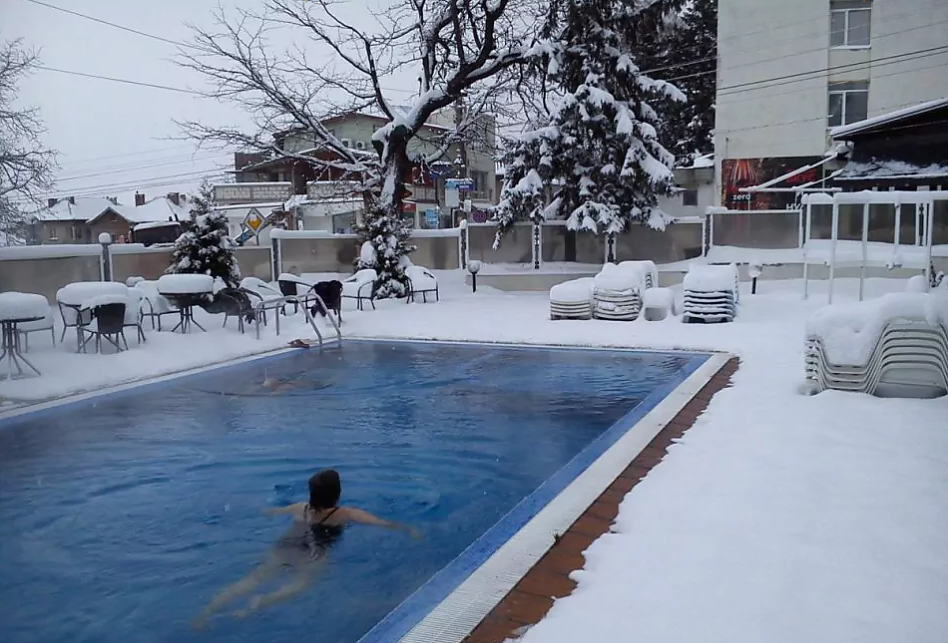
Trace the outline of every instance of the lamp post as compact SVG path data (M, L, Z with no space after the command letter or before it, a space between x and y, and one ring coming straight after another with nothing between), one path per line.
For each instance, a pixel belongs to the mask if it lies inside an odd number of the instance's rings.
M108 232L101 232L98 237L98 241L102 247L102 276L104 281L112 281L112 263L110 251L110 246L114 240Z
M481 262L478 260L470 260L467 265L468 270L472 277L472 293L476 293L477 284L476 279L477 275L481 268Z
M748 267L748 273L752 280L751 294L756 294L757 281L758 277L762 274L762 266L759 264L750 264Z

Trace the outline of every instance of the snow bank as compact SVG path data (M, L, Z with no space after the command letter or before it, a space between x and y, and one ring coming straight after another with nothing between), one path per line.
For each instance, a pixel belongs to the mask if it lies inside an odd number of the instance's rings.
M692 264L683 280L683 287L684 291L703 292L726 292L735 290L738 278L737 268L734 264L724 265L702 265Z
M0 321L34 318L44 318L48 315L50 308L48 301L42 295L12 291L0 293Z
M214 279L211 275L195 274L173 274L161 276L158 280L158 289L160 293L164 295L171 294L204 294L213 292L214 284Z
M117 282L108 282L98 281L96 282L78 282L66 285L57 292L56 300L59 302L68 306L81 306L83 302L99 295L108 295L127 296L127 286Z
M948 302L943 298L925 293L904 292L888 294L878 299L849 304L836 304L827 306L814 313L806 322L806 338L820 340L826 357L831 363L839 365L863 365L867 363L885 325L890 322L901 320L924 321L933 326L940 324L948 329Z
M613 293L629 293L636 292L642 287L641 274L637 271L616 269L601 272L593 278L593 283L595 291L605 291Z
M915 275L909 279L906 285L906 292L923 293L927 293L929 290L929 283L924 275Z
M666 308L673 311L674 305L674 292L668 288L647 288L643 294L643 308Z
M549 296L551 301L561 303L577 303L590 302L592 299L592 292L595 278L585 277L564 282L553 286L550 290Z

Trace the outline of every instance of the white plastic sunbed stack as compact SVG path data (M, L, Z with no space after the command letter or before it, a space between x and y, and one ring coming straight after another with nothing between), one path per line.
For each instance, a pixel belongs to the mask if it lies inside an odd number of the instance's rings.
M692 264L683 280L684 300L682 317L684 322L695 320L707 322L731 322L736 315L739 298L739 276L736 265L708 265Z
M592 294L594 278L586 277L568 281L553 286L550 291L550 318L554 320L561 319L592 319L593 298Z
M943 293L906 292L889 294L879 299L847 305L830 305L815 313L808 322L805 350L805 366L806 378L816 392L829 389L905 397L932 397L948 393L948 302Z
M634 269L641 272L643 281L644 288L658 288L658 272L656 264L652 261L644 260L642 261L624 261L619 263L618 266L621 269Z
M643 272L640 266L630 265L625 266L607 263L593 279L593 317L597 319L620 321L634 321L639 315L642 304L641 293L644 281Z

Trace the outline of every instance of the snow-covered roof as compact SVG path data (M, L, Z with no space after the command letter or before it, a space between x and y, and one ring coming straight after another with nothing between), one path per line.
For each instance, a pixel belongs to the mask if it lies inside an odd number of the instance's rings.
M881 125L889 124L937 109L948 106L948 97L946 97L905 108L846 125L841 126L831 129L830 134L833 138L855 134L872 128Z
M35 219L41 221L79 221L90 223L107 213L111 212L123 218L131 224L160 221L167 221L169 217L187 218L190 214L186 205L175 205L166 195L152 199L141 206L129 206L116 203L107 198L101 197L75 198L74 200L62 199L51 207L44 208L32 214Z
M91 221L110 209L118 214L119 206L108 199L103 197L91 197L87 198L77 198L72 201L68 199L61 199L51 207L44 208L33 213L32 216L41 221Z

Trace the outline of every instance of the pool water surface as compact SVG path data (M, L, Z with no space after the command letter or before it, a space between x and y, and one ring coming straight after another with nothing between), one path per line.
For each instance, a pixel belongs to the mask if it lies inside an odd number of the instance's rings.
M354 643L506 514L656 390L673 387L695 360L694 355L417 343L352 341L321 353L314 350L182 378L0 425L0 641L66 643L199 641ZM197 632L189 624L216 592L253 569L288 526L287 518L264 516L262 509L306 500L306 479L319 468L336 468L342 476L342 502L418 528L424 537L363 526L351 526L330 550L312 586L300 595L240 620L230 613L246 605L245 596ZM268 377L285 383L272 391L259 386Z

